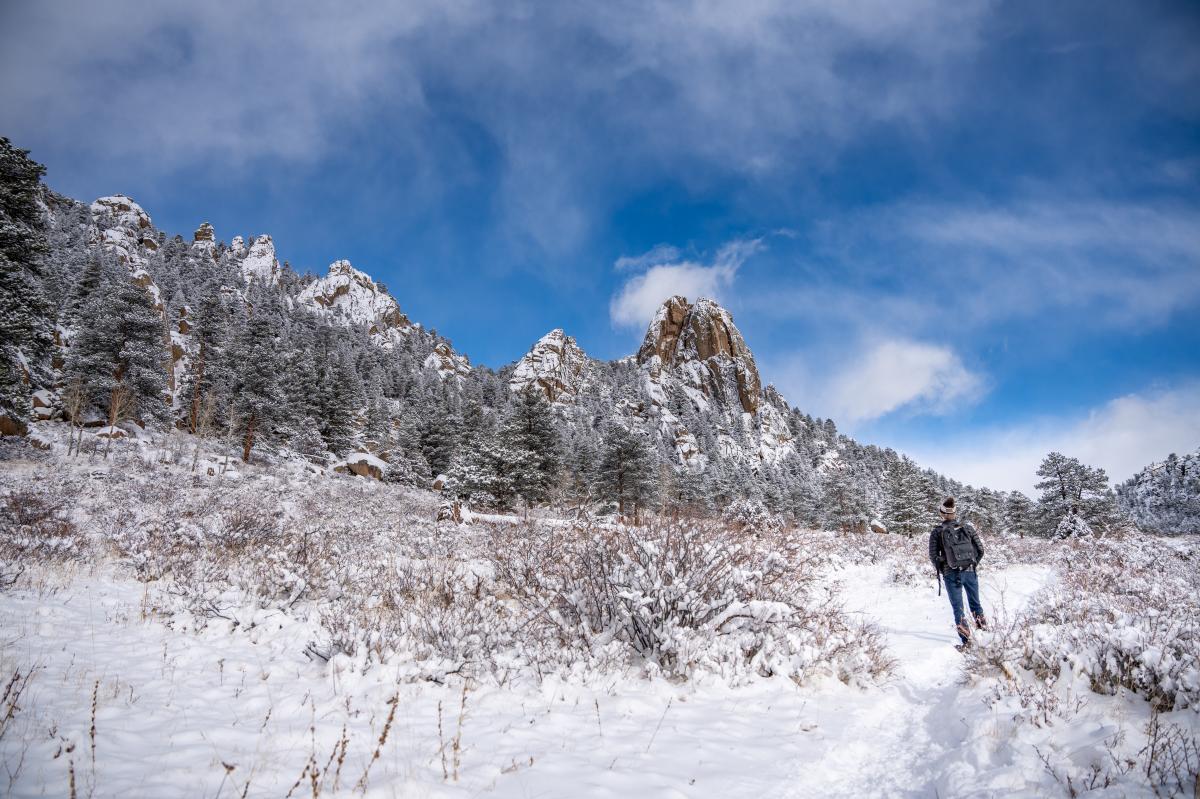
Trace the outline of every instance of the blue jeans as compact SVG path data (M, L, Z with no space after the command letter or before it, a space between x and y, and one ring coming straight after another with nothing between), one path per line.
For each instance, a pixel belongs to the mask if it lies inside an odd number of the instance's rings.
M964 644L970 636L964 634L964 630L968 629L965 622L962 593L965 588L969 606L973 615L980 617L984 615L983 609L980 601L977 574L973 569L959 570L947 568L942 574L954 615L956 627Z

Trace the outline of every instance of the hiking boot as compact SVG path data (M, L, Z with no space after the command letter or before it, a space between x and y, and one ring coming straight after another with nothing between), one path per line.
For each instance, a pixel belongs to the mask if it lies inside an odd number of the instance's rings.
M974 616L975 626L976 624L977 629L984 631L988 630L988 624L986 619L984 615L979 614Z
M956 625L956 630L964 646L970 642L971 634L971 630L965 621Z
M970 642L969 640L958 645L955 645L955 649L959 652L964 652L971 648L970 646Z

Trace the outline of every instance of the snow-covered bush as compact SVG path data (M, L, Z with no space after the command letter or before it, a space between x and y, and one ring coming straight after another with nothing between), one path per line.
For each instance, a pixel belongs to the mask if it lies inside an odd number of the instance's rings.
M778 532L783 526L782 521L778 517L771 514L761 500L747 499L742 499L732 503L722 516L722 521L729 527L736 531L757 534Z
M1195 541L1168 544L1162 539L1131 538L1125 539L1072 539L1057 550L1055 563L1061 578L1036 596L1025 613L1013 622L1007 633L976 649L976 662L1010 671L1020 665L1044 679L1066 671L1087 676L1094 691L1111 694L1122 688L1137 692L1161 709L1200 707L1200 545Z
M1055 537L1061 539L1091 537L1093 532L1090 526L1087 522L1081 515L1074 513L1068 513L1062 517L1056 528Z
M53 488L42 485L18 484L0 497L0 560L10 564L27 559L50 562L80 559L85 555L85 539L69 515L68 486L62 485Z
M552 645L580 653L581 657L611 656L613 645L624 649L631 662L641 662L648 671L682 679L706 671L736 683L758 676L784 675L799 680L818 672L832 673L844 679L881 676L890 669L878 631L868 626L850 623L830 594L818 589L802 557L786 547L771 546L752 535L740 535L720 525L656 524L643 527L586 528L544 532L517 548L496 548L497 580L527 609L529 628L544 635Z

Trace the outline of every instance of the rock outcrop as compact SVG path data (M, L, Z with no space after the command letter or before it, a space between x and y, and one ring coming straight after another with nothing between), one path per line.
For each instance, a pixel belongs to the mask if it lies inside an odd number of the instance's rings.
M91 242L114 256L129 269L133 281L149 293L155 306L161 314L164 308L160 290L146 268L146 263L159 245L156 231L148 214L132 199L120 194L97 199L90 206L92 218Z
M135 201L123 195L113 195L95 200L90 207L93 220L92 241L116 256L118 260L135 272L144 264L149 253L157 249L158 244L150 217Z
M407 335L416 327L401 310L395 300L375 283L370 276L353 267L348 260L339 260L330 265L327 275L311 283L298 297L299 302L346 325L366 325L373 339L386 349L393 349L397 336Z
M684 297L676 296L666 301L651 323L637 356L638 364L651 369L672 369L688 377L694 388L719 401L728 402L736 398L745 412L756 413L762 401L762 385L753 356L728 312L714 301L702 298L691 306Z
M272 238L269 234L257 236L241 261L241 273L247 283L256 280L267 285L271 285L277 282L279 278L280 268ZM237 249L231 249L235 254Z
M562 329L555 329L541 338L517 364L509 380L509 386L512 391L519 392L532 385L537 387L551 404L570 405L575 403L590 381L592 366L591 360L572 337L566 335Z
M472 368L466 356L455 353L449 344L443 341L439 341L424 361L424 368L433 370L444 380L452 378L460 380L470 374Z
M659 436L671 446L682 464L702 465L708 458L698 439L703 435L712 435L712 442L723 456L747 464L776 462L795 449L786 419L787 405L777 391L764 389L752 354L729 312L712 300L701 298L693 304L677 295L665 301L650 324L635 360L643 373L643 388L651 406L645 413L656 419Z

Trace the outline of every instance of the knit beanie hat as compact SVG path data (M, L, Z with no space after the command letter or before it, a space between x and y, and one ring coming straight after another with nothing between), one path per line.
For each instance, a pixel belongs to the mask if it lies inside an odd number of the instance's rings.
M948 497L943 500L940 507L940 511L945 514L954 514L956 511L954 497Z

